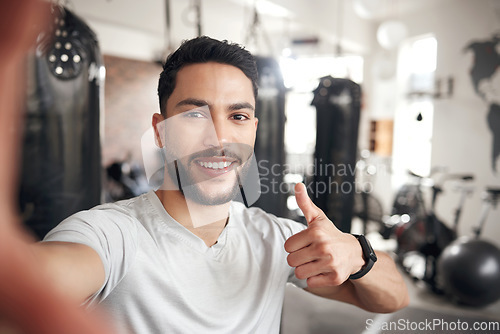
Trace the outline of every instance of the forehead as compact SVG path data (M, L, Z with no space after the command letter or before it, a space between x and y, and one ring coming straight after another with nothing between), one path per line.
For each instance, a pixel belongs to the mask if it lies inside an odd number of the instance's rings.
M205 75L209 75L217 73L226 74L230 74L243 77L249 80L243 72L237 67L229 64L221 63L213 61L201 63L195 63L187 64L183 66L179 70L177 75L185 76L194 75L199 75L197 76Z
M191 97L200 98L224 98L242 99L255 105L252 83L250 79L238 68L231 65L213 62L204 63L190 64L183 67L177 72L175 88L171 96L174 99Z

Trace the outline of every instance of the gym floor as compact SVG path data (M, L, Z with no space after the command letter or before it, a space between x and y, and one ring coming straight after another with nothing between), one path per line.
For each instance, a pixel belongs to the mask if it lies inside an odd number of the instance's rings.
M475 308L456 305L444 296L435 295L426 288L415 283L407 275L403 275L407 281L410 297L410 304L407 308L391 314L378 314L370 313L348 304L333 301L312 295L292 285L287 285L284 305L281 334L330 334L334 333L345 334L406 333L500 333L500 301L482 308ZM471 330L477 321L480 326L497 326L496 329ZM375 249L384 249L384 245L371 241Z

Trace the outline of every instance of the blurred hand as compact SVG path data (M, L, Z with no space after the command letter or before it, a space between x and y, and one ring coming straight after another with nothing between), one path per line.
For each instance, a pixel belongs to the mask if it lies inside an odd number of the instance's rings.
M17 211L17 179L22 122L22 100L24 96L23 86L25 75L24 67L26 51L34 45L35 38L47 21L50 11L50 5L47 1L27 0L1 0L0 6L0 186L0 333L19 333L42 334L67 333L97 333L108 334L113 332L104 324L103 320L87 313L54 289L31 251L30 244L34 241L21 226Z

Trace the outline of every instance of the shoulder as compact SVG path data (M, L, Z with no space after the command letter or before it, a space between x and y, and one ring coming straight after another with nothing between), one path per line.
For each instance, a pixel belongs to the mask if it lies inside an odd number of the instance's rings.
M232 201L230 213L230 219L233 218L244 224L247 230L256 231L260 234L266 235L269 233L281 235L284 240L306 228L306 226L302 224L289 219L278 217L263 210L257 207L246 208L242 203Z
M119 221L124 223L128 222L137 221L142 212L145 211L145 206L147 205L146 194L144 194L136 197L111 203L107 203L96 206L88 210L81 211L69 217L74 219L89 218L104 218L113 221Z
M106 277L105 283L98 292L91 298L93 299L98 295L105 297L116 285L127 272L129 267L134 261L139 245L139 238L141 226L136 214L137 208L137 202L141 196L129 200L99 205L89 210L79 212L67 218L53 229L45 236L44 241L54 241L76 243L88 246L97 252L103 264Z
M77 240L97 237L108 240L117 238L124 239L134 239L139 225L140 224L137 218L138 209L137 204L141 196L132 199L111 203L101 204L90 209L78 212L68 217L55 227L45 238L45 240L54 240L66 235L70 235ZM70 240L60 240L64 242Z

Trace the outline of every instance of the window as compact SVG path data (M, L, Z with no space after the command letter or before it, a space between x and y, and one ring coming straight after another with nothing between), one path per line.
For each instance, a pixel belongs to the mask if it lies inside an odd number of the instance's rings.
M310 105L313 98L313 90L317 88L320 78L329 75L340 78L348 78L360 84L363 79L363 59L361 56L349 55L336 57L335 56L301 57L297 58L285 57L280 58L280 65L285 85L288 89L286 109L287 122L285 130L285 149L288 154L309 155L312 163L312 156L314 152L316 132L316 121L315 108Z
M406 179L406 171L410 170L418 174L429 175L431 168L432 136L434 106L433 102L434 82L434 75L436 67L437 51L437 40L432 36L425 36L406 42L400 50L400 62L398 68L398 81L403 88L403 94L395 115L395 123L393 155L394 187L399 187Z

